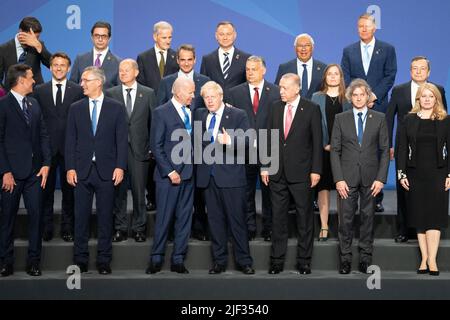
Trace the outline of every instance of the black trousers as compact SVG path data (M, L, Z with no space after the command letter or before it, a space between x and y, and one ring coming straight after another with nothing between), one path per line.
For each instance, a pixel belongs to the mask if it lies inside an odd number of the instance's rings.
M148 172L146 188L147 192L146 198L148 203L152 203L156 205L156 198L155 187L156 189L155 183L153 178L154 172L156 166L156 162L154 158L150 157L148 164L149 165Z
M290 197L291 195L295 203L297 232L297 262L300 264L308 264L311 262L313 249L313 236L314 228L313 219L314 217L312 203L312 195L313 191L310 187L310 182L294 183L288 183L283 173L280 180L276 182L272 180L269 184L271 195L273 217L272 234L271 264L283 265L285 260L287 248L288 236L288 216Z

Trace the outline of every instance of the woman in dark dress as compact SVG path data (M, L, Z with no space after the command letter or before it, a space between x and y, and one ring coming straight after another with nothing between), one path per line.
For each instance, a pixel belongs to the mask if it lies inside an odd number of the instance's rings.
M318 201L321 223L321 228L318 240L325 241L328 239L328 221L330 202L330 190L335 189L332 174L330 160L330 139L334 121L335 115L343 111L350 109L351 105L345 99L345 86L342 69L338 64L329 64L324 71L322 81L321 90L313 94L312 101L318 104L320 108L322 116L322 126L323 146L324 150L323 157L323 165L321 178L317 186L318 196Z
M414 107L405 118L404 125L400 133L398 155L398 178L402 187L408 191L407 198L407 207L409 226L416 229L422 258L417 274L439 275L436 259L437 255L441 231L440 230L447 227L448 221L448 211L449 199L447 191L450 187L450 163L448 155L448 146L450 146L450 119L444 110L441 95L437 87L429 83L424 83L418 90Z

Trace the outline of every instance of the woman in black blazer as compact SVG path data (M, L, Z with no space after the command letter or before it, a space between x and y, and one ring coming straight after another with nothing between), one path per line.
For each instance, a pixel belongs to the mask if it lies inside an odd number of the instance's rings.
M448 155L448 146L450 142L450 120L443 107L442 97L437 87L429 83L425 83L418 90L414 106L410 113L405 117L405 121L400 133L398 155L398 178L402 187L408 191L407 198L408 226L416 229L422 260L417 273L422 274L439 275L436 259L437 255L441 231L439 230L448 226L448 206L449 202L448 191L450 187L450 163Z

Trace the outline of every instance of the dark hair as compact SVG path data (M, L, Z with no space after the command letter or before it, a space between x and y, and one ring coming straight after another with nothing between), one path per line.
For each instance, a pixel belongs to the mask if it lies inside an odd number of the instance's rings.
M34 17L26 17L24 18L23 18L19 25L19 29L23 31L24 32L29 32L31 28L32 29L34 33L41 33L43 29L41 24L38 19L37 19Z
M93 35L94 29L97 28L107 28L108 30L108 37L111 37L111 26L108 22L102 21L97 21L93 26L91 30L91 35Z
M10 89L16 86L20 77L26 77L26 75L27 71L32 69L31 67L25 64L13 64L15 65L11 65L8 69L7 76L7 83Z
M53 60L56 58L62 58L68 61L68 65L70 66L71 64L71 60L69 56L66 53L62 52L57 52L53 54L50 59L50 65L52 65Z
M425 60L427 64L429 70L431 70L430 60L427 57L423 56L416 56L412 58L411 63L411 64L416 61L423 60Z
M216 29L217 30L220 26L227 25L231 25L234 31L236 31L236 29L233 23L229 21L221 21L217 24Z
M177 50L177 60L179 57L180 51L183 50L192 52L194 57L194 59L196 55L194 46L190 44L183 44L179 46Z

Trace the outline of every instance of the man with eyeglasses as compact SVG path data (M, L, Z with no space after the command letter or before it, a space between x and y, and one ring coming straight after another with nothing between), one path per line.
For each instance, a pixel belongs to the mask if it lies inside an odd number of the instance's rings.
M89 66L95 66L101 68L104 72L106 77L106 81L104 85L104 89L119 85L120 81L118 71L121 59L110 51L109 46L111 38L111 25L107 22L101 21L97 21L91 29L91 37L94 47L91 51L78 55L75 60L72 69L70 80L76 83L80 83L80 79L84 69Z

